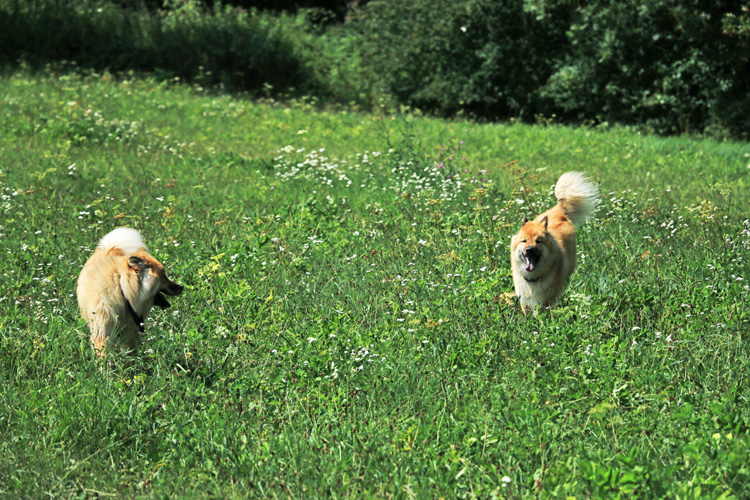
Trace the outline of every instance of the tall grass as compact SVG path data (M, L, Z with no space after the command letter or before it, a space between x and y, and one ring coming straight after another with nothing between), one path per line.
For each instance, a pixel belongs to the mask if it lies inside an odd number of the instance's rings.
M205 94L191 87L156 80L56 73L11 73L0 80L4 112L0 117L0 236L5 250L0 268L0 457L0 493L10 497L52 496L361 498L366 497L745 497L748 493L748 261L750 250L746 145L647 137L624 131L438 121L417 116L378 116L318 109L306 101L251 101ZM78 271L100 237L121 224L137 228L174 279L188 287L169 310L150 317L143 352L129 361L114 354L106 364L96 362L73 295ZM524 215L538 213L552 202L551 185L564 170L585 170L602 185L602 207L579 232L579 267L560 303L547 315L524 318L513 298L507 243Z

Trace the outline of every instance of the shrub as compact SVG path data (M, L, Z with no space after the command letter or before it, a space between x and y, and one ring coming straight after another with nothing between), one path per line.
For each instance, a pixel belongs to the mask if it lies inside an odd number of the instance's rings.
M565 23L556 20L541 24L532 13L525 10L523 0L496 2L488 0L438 1L419 0L410 2L371 2L353 16L345 27L362 39L361 58L377 88L394 96L399 102L445 115L466 112L481 118L506 118L510 116L532 116L544 107L536 91L553 71L552 66L562 47Z
M35 2L2 2L0 8L0 60L8 64L22 59L32 65L40 65L52 61L67 60L93 69L153 71L210 86L220 85L233 90L258 90L268 86L280 89L296 88L310 92L320 90L320 86L299 60L293 39L306 36L306 22L303 15L273 15L218 6L210 10L193 0L173 1L169 9L155 12L142 8L126 8L113 3L88 1L71 3L40 0Z
M743 10L732 0L666 0L630 1L601 0L582 3L569 0L515 0L500 3L488 0L438 1L419 0L411 2L372 2L363 7L345 26L361 40L360 57L368 70L369 84L399 102L444 116L465 112L480 118L497 119L511 116L529 120L541 115L571 122L633 124L660 133L704 133L745 137L750 127L750 82L744 75L750 74L750 33L747 9Z
M730 34L724 27L725 20L737 7L737 2L700 0L681 2L671 0L627 1L602 0L582 5L569 3L572 21L568 33L568 50L558 62L556 71L543 88L542 94L551 99L570 118L644 125L660 133L702 132L708 129L724 129L736 135L746 133L749 124L747 118L750 105L748 80L743 75L748 75L748 38ZM559 7L559 1L546 2Z
M167 0L164 10L153 10L152 0L80 1L36 0L32 2L0 0L0 64L23 60L33 65L66 59L94 69L146 71L231 90L258 91L271 88L285 92L291 89L351 104L393 107L404 105L447 117L465 114L480 119L559 120L576 123L615 123L632 125L660 133L698 133L746 138L750 125L750 13L734 0L598 0L581 3L573 0L432 0L351 2L348 15L339 24L335 13L318 9L274 14L192 0Z

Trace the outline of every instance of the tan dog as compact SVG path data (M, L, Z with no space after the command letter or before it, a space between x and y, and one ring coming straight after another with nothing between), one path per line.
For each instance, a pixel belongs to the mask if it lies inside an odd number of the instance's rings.
M580 172L567 172L560 177L555 187L555 195L559 203L530 222L525 219L521 228L511 241L511 265L516 294L519 296L523 312L527 313L530 308L537 314L539 308L547 308L560 296L576 266L576 235L574 226L583 223L594 211L598 202L599 189Z
M106 355L106 350L116 343L120 343L127 347L132 354L136 353L141 342L146 318L154 305L164 308L171 307L163 294L175 296L182 293L184 287L173 282L166 277L163 265L149 254L139 233L131 228L117 228L103 237L92 256L88 259L78 278L77 296L82 315L90 327L92 344L98 356Z

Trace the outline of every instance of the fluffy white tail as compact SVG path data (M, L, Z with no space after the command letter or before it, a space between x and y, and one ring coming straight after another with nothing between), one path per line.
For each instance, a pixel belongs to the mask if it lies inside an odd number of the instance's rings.
M593 214L599 201L599 190L597 186L586 177L583 173L577 172L565 172L559 179L555 187L555 195L564 212L574 225L582 223Z
M124 227L120 227L110 232L101 239L97 247L107 250L113 248L121 248L125 254L130 254L136 252L140 247L146 247L141 236L135 229Z

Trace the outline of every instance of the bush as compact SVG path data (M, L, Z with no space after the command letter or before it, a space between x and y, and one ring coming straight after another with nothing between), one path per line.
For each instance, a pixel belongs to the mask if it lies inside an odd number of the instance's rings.
M361 57L377 87L396 98L399 102L448 116L460 112L466 112L474 116L494 119L515 116L532 116L545 106L538 99L536 91L553 71L552 65L559 54L564 37L564 22L539 23L534 15L524 10L523 0L500 2L485 0L453 1L447 0L408 2L372 2L351 18L346 27L358 35L362 42Z
M576 0L471 0L353 1L344 22L336 23L337 14L316 9L278 15L216 4L210 8L198 0L169 0L163 10L148 10L152 0L80 1L36 0L32 2L0 0L0 62L40 64L66 59L94 69L146 71L231 90L255 91L272 88L284 92L293 89L350 104L393 107L405 105L446 117L462 115L491 120L518 118L528 121L553 119L570 123L614 123L632 125L662 134L697 133L747 138L750 121L750 11L732 0L598 0L581 3Z
M88 68L115 71L133 70L150 72L157 71L164 75L211 86L219 85L232 90L259 90L269 86L283 90L295 88L308 92L321 91L320 85L306 70L294 47L302 44L292 40L308 35L304 15L293 16L285 14L274 16L253 11L217 7L208 11L200 3L189 0L173 2L168 10L153 12L144 8L130 9L112 3L88 1L71 3L40 0L36 2L2 2L0 8L0 60L10 65L21 59L32 65L42 65L52 61L67 60Z
M574 122L635 124L660 133L680 133L707 132L746 138L750 116L749 49L748 13L732 0L665 0L629 1L601 0L582 3L570 0L513 0L498 3L491 0L437 1L417 0L410 2L370 2L345 25L361 40L360 57L369 70L369 84L394 97L397 102L447 116L462 112L481 118L495 119L513 116L529 120L541 115Z
M736 6L736 2L726 1L692 0L684 3L668 0L651 0L643 2L623 2L612 0L602 0L579 7L576 3L569 6L573 19L568 34L568 49L557 65L557 70L542 90L542 94L550 98L571 119L586 118L601 121L644 125L660 133L685 133L724 129L735 135L746 133L750 124L747 118L750 108L748 74L749 39L731 35L724 28L724 21Z

